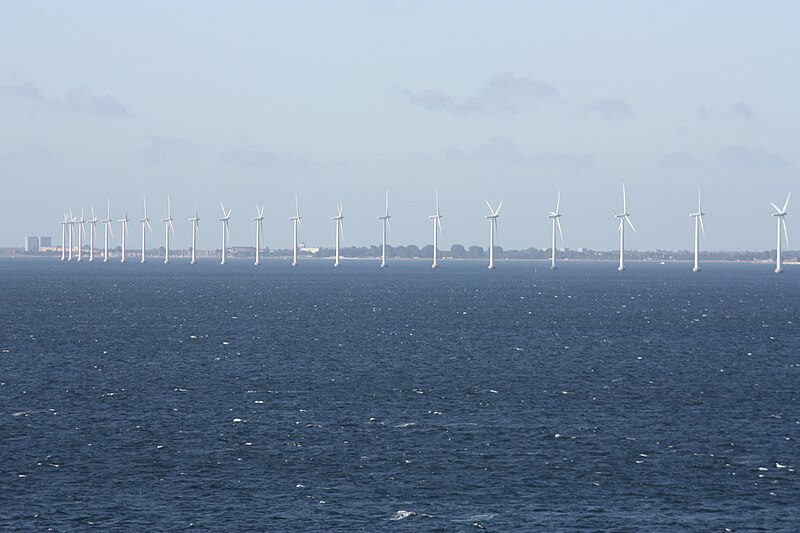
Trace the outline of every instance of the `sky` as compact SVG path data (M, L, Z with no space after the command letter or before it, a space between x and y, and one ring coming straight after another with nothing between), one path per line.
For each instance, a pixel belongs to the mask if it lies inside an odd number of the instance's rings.
M300 239L309 245L333 247L337 202L344 204L344 245L378 244L385 191L389 191L393 244L430 244L437 188L443 217L440 249L455 244L488 246L487 202L502 203L498 244L505 248L549 247L550 227L546 217L560 192L565 247L613 250L619 245L614 214L621 212L623 181L636 234L625 234L632 249L691 249L698 188L702 193L706 235L702 247L712 250L767 250L775 248L775 222L769 202L782 205L790 189L797 193L800 138L800 2L792 1L550 1L154 2L0 2L0 246L22 246L25 235L50 235L60 243L59 222L68 206L76 214L93 206L102 219L109 201L113 218L141 219L144 194L154 231L147 244L162 244L167 195L171 195L177 246L189 247L191 214L200 214L199 248L220 247L220 200L231 210L231 244L253 245L256 204L265 205L266 246L290 248L295 190L303 219ZM789 245L800 238L800 219L789 204ZM139 228L133 224L129 243L139 243Z

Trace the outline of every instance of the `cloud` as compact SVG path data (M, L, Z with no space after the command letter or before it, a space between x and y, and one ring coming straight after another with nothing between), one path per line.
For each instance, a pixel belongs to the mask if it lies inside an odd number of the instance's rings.
M452 159L470 162L491 163L510 163L512 164L524 162L525 158L514 142L506 138L492 138L467 150L463 150L458 148L449 148L444 151L444 155Z
M45 147L35 142L34 144L19 150L11 152L2 157L2 161L10 163L39 163L51 161L57 159L57 154Z
M13 84L0 86L0 95L25 99L34 101L45 102L45 99L39 90L32 83L26 83L22 84Z
M663 155L659 161L658 166L665 168L685 168L697 166L697 162L688 154L684 152L678 151L676 152L671 152Z
M625 101L616 99L600 99L592 102L587 105L587 109L602 116L607 119L614 122L620 122L632 118L634 113L629 103Z
M437 89L430 89L417 92L393 87L389 92L399 95L411 105L433 111L447 111L460 115L479 114L498 115L521 114L529 111L539 103L561 103L565 100L552 84L533 80L524 76L519 76L509 73L503 73L489 80L476 96L459 101Z
M123 117L128 118L132 117L125 107L109 95L97 95L93 93L86 88L82 86L67 92L61 105L65 109L75 113L99 117Z
M743 102L739 102L733 106L730 112L733 116L749 121L753 121L758 120L752 108L747 104Z
M44 96L38 88L31 83L0 85L0 96L16 98L26 100L32 104L37 103L45 104L45 108L56 111L68 111L76 114L99 117L113 117L132 118L133 116L124 106L110 95L98 95L83 86L67 91L62 99L50 99Z
M145 136L144 138L146 145L140 150L139 154L141 158L148 162L156 164L161 164L167 161L177 159L184 159L196 157L200 152L200 147L194 143L178 138L169 138L154 136Z
M410 103L415 106L434 111L452 110L455 105L454 100L438 90L427 90L419 92L414 92L407 90L399 90L398 92Z
M224 151L219 154L220 159L225 163L240 166L263 167L276 167L299 170L306 170L318 166L304 156L281 154L267 150L252 148L238 149Z
M595 156L588 154L579 154L559 153L548 151L535 156L532 160L535 164L545 167L552 168L561 168L579 172L590 170L594 167L595 161Z
M718 159L731 166L746 168L777 168L789 166L789 162L783 158L775 154L770 153L763 149L734 145L720 149L717 154Z

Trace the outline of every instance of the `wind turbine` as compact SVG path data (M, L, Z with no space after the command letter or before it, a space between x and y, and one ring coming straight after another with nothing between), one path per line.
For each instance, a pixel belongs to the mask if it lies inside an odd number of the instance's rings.
M694 232L694 257L693 272L697 272L700 270L699 265L699 247L700 231L702 230L703 238L705 235L704 231L703 216L706 214L702 211L700 191L698 187L698 209L696 213L689 214L690 218L694 218L695 225Z
M262 237L263 230L264 210L264 206L260 207L256 203L257 216L251 219L256 222L256 231L255 254L255 266L258 266L260 263L260 256Z
M624 271L624 243L625 223L627 222L630 226L632 230L636 233L635 227L634 227L630 218L630 215L627 211L626 193L624 183L623 184L623 213L615 215L615 218L620 218L620 224L618 229L620 233L620 251L618 271Z
M386 260L386 245L387 227L391 231L389 220L391 217L388 210L388 189L386 192L385 211L385 215L377 218L382 221L382 247L381 262L380 267L384 269L387 265Z
M552 219L552 230L551 253L551 270L556 270L556 226L561 237L562 246L563 244L563 234L560 222L561 213L560 212L560 190L557 197L557 205L555 211L550 211L546 218Z
M61 261L64 261L66 257L66 226L70 223L66 212L64 212L64 220L58 223L62 226L62 236L61 257Z
M221 263L223 266L226 262L226 253L227 243L229 236L229 228L228 226L232 209L226 212L226 211L221 201L220 204L222 210L223 216L217 220L222 221L222 242L221 259Z
M126 211L123 218L118 220L121 224L121 257L120 262L124 263L126 259L126 237L128 233L128 225L129 219Z
M108 247L109 239L109 231L113 236L112 221L110 215L110 203L107 198L107 218L101 221L105 225L104 240L104 257L103 262L107 262L109 255Z
M342 222L343 218L342 209L342 205L341 203L337 205L337 209L338 213L336 217L331 217L331 220L334 220L336 224L335 247L335 258L334 267L340 267L340 235L343 239L343 227Z
M490 220L490 233L489 256L489 263L488 267L490 270L495 268L494 259L495 235L497 231L497 221L502 204L502 200L496 210L492 208L487 199L486 204L491 214L484 217Z
M168 214L167 218L161 220L165 223L165 257L164 262L165 264L169 263L169 242L170 229L174 237L174 230L173 219L171 213L171 204L170 197L168 194Z
M290 220L293 221L293 259L292 266L297 266L298 264L297 256L298 246L298 239L299 227L301 227L301 218L299 211L299 205L297 195L295 191L296 209L296 213L294 217L290 217Z
M84 215L84 209L82 205L80 218L76 220L79 228L77 232L78 242L78 253L77 260L79 263L82 259L82 236L85 236L85 229L84 225L86 221L85 222Z
M152 228L150 224L146 209L146 199L143 195L144 213L144 218L138 220L142 225L142 237L141 244L142 242L141 257L141 263L145 263L146 250L146 246L145 229L146 227L152 231Z
M436 214L428 217L433 221L433 259L432 268L437 268L439 267L437 259L438 245L438 237L441 232L441 220L442 216L440 212L439 204L438 189L436 191Z
M771 215L778 218L777 233L776 262L775 272L778 273L782 272L781 251L781 227L782 227L787 246L788 246L788 234L785 222L785 217L787 214L788 203L791 195L791 191L787 196L783 209L779 209L774 203L770 202L771 206L777 211Z
M68 261L72 261L73 251L73 244L74 226L77 220L74 216L71 210L71 205L69 208L69 219L66 221L69 226L69 244Z
M96 226L98 219L94 212L93 205L90 204L92 215L92 219L87 221L90 226L90 230L89 234L90 240L89 262L93 262L94 258L94 240L96 233Z
M196 264L196 238L199 228L199 219L196 207L196 212L194 217L188 219L192 224L192 235L191 256L191 260L190 264Z

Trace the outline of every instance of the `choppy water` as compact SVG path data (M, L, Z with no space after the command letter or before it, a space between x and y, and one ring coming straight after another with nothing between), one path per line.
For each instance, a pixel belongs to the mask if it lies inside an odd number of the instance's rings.
M279 261L258 269L243 261L229 264L64 264L54 260L0 260L0 523L3 529L54 530L372 531L575 530L797 530L800 526L800 267L775 276L769 265L709 264L697 275L686 265L631 264L623 275L610 263L571 263L552 273L541 263L502 263L491 273L483 263L446 263L436 272L423 262L397 262L381 271L374 262L348 262L335 271L328 262L308 261L295 270Z

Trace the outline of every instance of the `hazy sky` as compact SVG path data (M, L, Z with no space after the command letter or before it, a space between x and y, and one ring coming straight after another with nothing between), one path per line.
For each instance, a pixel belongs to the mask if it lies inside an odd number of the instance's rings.
M691 245L698 184L703 192L708 249L772 249L775 232L769 201L782 204L789 189L797 189L800 139L800 1L544 2L16 2L0 0L0 245L22 245L25 234L51 235L60 243L59 217L66 207L103 210L109 197L113 217L140 218L145 193L152 220L166 216L166 194L172 194L178 246L190 243L189 217L197 204L201 220L200 247L219 247L219 200L232 210L232 244L251 245L256 202L266 204L266 242L272 248L290 247L294 189L298 191L303 222L301 241L332 247L336 202L344 202L345 245L379 243L384 190L389 188L394 244L429 244L435 189L440 189L444 249L454 243L488 245L487 201L502 202L499 245L508 248L547 247L550 239L547 215L560 189L566 247L617 248L615 213L621 210L621 182L627 183L630 213L639 233L627 239L631 249L688 249ZM793 249L800 240L800 216L790 203L789 232ZM163 224L155 224L149 243L163 242ZM132 226L131 243L139 243L138 227Z

